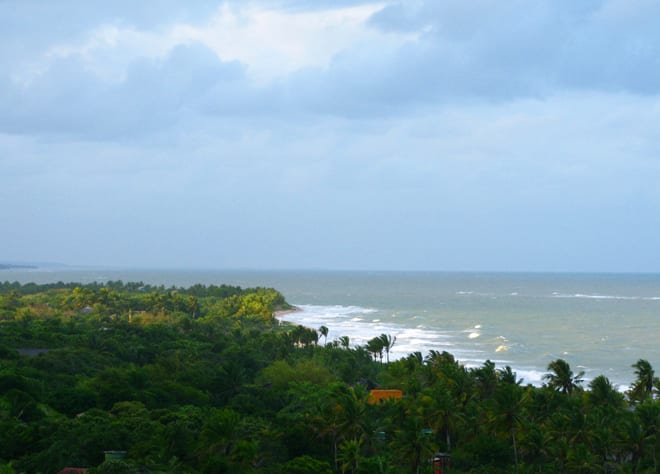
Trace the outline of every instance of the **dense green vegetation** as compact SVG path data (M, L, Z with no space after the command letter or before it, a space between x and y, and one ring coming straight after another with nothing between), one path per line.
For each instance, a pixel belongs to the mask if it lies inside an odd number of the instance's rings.
M281 294L271 289L196 285L187 289L155 287L138 283L109 282L102 284L0 284L0 472L55 473L67 466L91 468L91 472L290 473L430 473L433 452L450 452L452 473L504 473L657 472L660 417L659 384L650 363L641 359L631 367L632 389L621 395L603 375L583 387L582 374L575 374L564 360L550 361L544 387L523 386L510 368L498 369L490 360L477 368L465 368L446 352L416 353L389 363L389 351L397 340L389 335L377 335L364 347L350 348L348 336L327 342L328 330L279 325L272 312L289 308ZM376 387L402 389L405 398L374 405L367 403L369 389ZM104 451L127 451L123 461L104 461Z

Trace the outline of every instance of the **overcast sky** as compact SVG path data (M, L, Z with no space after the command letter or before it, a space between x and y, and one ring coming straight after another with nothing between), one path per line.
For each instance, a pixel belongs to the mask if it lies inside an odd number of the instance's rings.
M660 271L660 2L653 0L425 0L371 2L346 0L196 1L152 0L111 2L0 0L0 261L57 261L75 265L194 268L558 271Z

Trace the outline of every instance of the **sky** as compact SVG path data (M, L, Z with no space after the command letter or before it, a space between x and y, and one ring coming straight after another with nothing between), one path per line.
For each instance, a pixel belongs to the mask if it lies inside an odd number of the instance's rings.
M640 272L660 272L660 4L655 0L421 0L398 1L320 0L83 2L76 0L0 0L0 262L48 261L87 266L107 265L142 268Z

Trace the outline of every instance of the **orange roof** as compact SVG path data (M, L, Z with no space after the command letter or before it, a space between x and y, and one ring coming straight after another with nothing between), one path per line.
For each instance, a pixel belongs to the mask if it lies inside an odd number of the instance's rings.
M376 389L370 391L368 402L372 404L379 403L385 400L392 399L400 399L404 396L401 390L393 389Z

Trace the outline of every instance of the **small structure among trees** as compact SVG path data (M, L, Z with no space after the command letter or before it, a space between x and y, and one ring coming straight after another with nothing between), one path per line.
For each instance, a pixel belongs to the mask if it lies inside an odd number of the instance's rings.
M401 390L393 389L374 389L369 392L369 396L368 403L373 404L381 403L386 400L390 400L392 399L397 400L403 398L403 393Z

